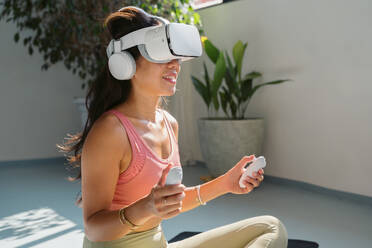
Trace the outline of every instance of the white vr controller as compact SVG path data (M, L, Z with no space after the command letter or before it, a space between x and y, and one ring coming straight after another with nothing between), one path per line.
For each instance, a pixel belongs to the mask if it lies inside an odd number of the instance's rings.
M171 168L167 175L165 185L168 185L181 184L183 176L183 172L181 166L176 166Z
M241 188L246 188L246 187L243 182L248 176L253 178L253 173L256 172L257 172L262 168L266 167L266 162L264 157L262 156L259 157L254 159L253 161L244 172L241 177L239 181L239 184Z

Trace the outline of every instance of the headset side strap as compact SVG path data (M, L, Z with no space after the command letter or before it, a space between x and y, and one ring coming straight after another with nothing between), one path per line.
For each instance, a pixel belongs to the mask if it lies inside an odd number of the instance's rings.
M141 29L137 30L126 35L120 38L122 51L123 50L133 47L137 45L140 45L145 43L145 36L148 31L154 29L161 27L159 26L151 26Z
M108 58L110 57L113 51L113 44L114 40L111 40L108 45L106 49L106 53Z

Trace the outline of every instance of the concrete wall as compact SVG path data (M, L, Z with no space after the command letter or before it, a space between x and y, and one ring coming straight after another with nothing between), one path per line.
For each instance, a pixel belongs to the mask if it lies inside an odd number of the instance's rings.
M244 74L256 69L264 74L263 82L279 79L290 78L293 82L261 88L254 96L247 110L246 117L265 117L266 127L263 154L268 160L268 165L265 171L269 175L306 182L329 188L368 196L372 196L372 187L369 182L372 175L372 163L369 157L372 150L372 84L371 80L372 30L372 3L368 0L349 1L343 0L315 1L275 0L241 0L205 9L199 11L208 37L218 47L230 51L237 40L247 41L248 45L243 70ZM197 160L202 160L199 145L190 145L190 140L197 141L196 119L206 116L205 106L200 97L192 87L192 99L188 99L194 111L179 124L185 126L194 125L195 129L182 130L180 136L181 142L186 140L190 150L185 154ZM205 56L182 68L201 78L202 60L207 61L211 71L209 59ZM178 94L190 94L180 85L181 90ZM188 76L182 84L192 84ZM180 146L186 148L182 142Z
M56 150L56 144L62 142L67 133L74 133L80 130L80 115L73 101L73 96L83 96L85 92L81 88L81 80L70 72L60 63L52 67L47 71L41 71L41 66L43 62L42 56L36 51L31 57L21 39L18 44L14 42L13 37L16 31L16 25L2 21L0 25L1 36L0 41L0 113L1 117L0 126L0 161L5 161L59 157L63 155Z

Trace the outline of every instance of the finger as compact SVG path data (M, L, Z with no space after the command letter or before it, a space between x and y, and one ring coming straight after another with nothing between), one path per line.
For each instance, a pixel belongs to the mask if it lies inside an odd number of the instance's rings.
M165 205L160 208L159 212L160 212L164 215L165 215L171 212L179 209L182 208L182 203L176 203L178 204Z
M178 204L183 200L186 195L184 192L183 192L170 196L164 197L161 199L166 199L166 201L165 205L169 205Z
M264 180L264 176L262 175L261 174L260 181L262 182Z
M257 171L259 172L254 172L253 171L252 176L256 178L261 178L261 176L265 173L261 173L261 171Z
M178 194L184 192L184 191L186 187L182 184L177 184L179 185L166 185L163 187L159 189L157 193L158 197L163 197Z
M252 178L257 178L261 176L262 175L258 172L253 172L252 174Z
M264 174L264 170L262 169L260 169L259 172L259 174L262 174L260 175Z
M257 174L257 172L255 176L254 174L254 179L255 179L261 182L264 178L263 174Z
M249 162L253 161L255 157L254 155L249 155L251 156L244 156L237 164L238 167L240 168L244 168L245 165Z
M175 210L171 212L170 212L162 217L164 219L168 219L173 217L181 213L181 208L179 208Z
M165 185L166 177L169 172L169 171L171 168L172 164L168 164L168 165L162 172L162 173L160 180L159 178L158 185L163 186Z
M253 185L247 181L245 180L244 179L243 183L246 187L245 186L244 190L246 193L252 191L253 189Z
M254 187L258 187L259 183L259 181L257 179L248 177L246 180L248 182L254 186Z

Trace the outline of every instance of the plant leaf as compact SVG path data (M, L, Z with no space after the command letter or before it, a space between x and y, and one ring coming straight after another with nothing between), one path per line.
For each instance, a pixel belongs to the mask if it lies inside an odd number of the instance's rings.
M241 102L243 102L247 100L250 95L250 93L252 90L252 85L253 79L249 78L247 79L243 81L242 80L241 89Z
M245 75L244 80L250 79L254 79L260 77L262 77L262 74L259 72L253 71Z
M207 39L207 40L204 41L205 49L206 53L210 59L211 59L214 64L216 64L220 53L219 49L218 49L213 45L211 41Z
M219 103L217 95L213 95L212 97L212 101L214 105L216 111L218 111L220 105L219 104Z
M241 102L243 102L247 100L251 94L253 83L253 79L260 77L262 77L262 74L258 72L254 71L250 72L251 73L246 74L242 82L241 83L241 99L240 97Z
M14 41L17 43L18 42L20 37L19 34L20 33L16 33L14 36Z
M226 97L225 92L219 92L221 101L221 105L224 112L228 117L227 108L227 101Z
M232 96L228 89L224 86L223 85L222 90L226 99L227 104L226 108L230 107L229 108L231 113L232 113L231 106L231 105L235 103L231 103L234 101ZM228 111L226 110L226 114L228 117L228 113L227 113Z
M220 52L216 65L215 69L214 78L212 84L212 95L213 97L217 97L217 92L218 92L226 72L226 68L224 56L222 52Z
M242 41L239 40L234 46L233 49L233 58L234 56L235 63L237 67L237 72L239 76L239 79L241 79L242 62L245 50L247 46L247 43L243 44Z
M230 57L227 52L226 50L225 53L226 57L228 64L227 62L228 68L233 79L235 80L236 76L236 72L237 68L236 66L234 67L231 61Z
M228 68L226 71L225 77L225 81L229 89L229 94L233 94L236 95L237 98L239 98L241 93L239 90L238 82L231 76L231 72Z
M211 85L208 71L206 65L206 64L203 60L204 72L204 76L206 81L206 85L209 97L210 98L212 94L211 89Z
M231 98L230 104L231 112L234 119L236 119L236 116L237 106L234 100L232 99Z
M194 86L197 91L202 97L208 108L209 108L210 102L210 98L208 96L208 92L206 87L200 80L193 76L191 76L192 81Z
M33 49L30 45L28 48L28 52L31 56L33 53Z
M251 98L256 91L260 88L264 86L269 85L279 84L283 83L287 81L293 81L289 79L285 79L287 80L278 80L265 83L263 83L254 87L252 90L249 95L249 98Z

